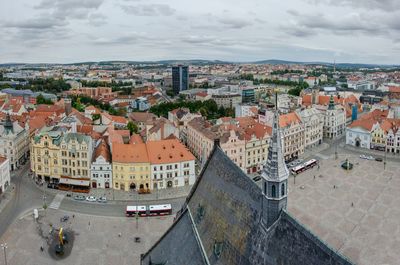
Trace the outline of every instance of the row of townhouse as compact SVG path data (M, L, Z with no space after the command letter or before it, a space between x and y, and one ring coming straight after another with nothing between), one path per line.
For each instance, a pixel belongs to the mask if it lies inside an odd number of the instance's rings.
M220 143L221 147L232 160L244 171L248 173L252 173L261 170L262 166L265 162L271 128L267 122L255 121L252 117L226 118L219 119L215 125L201 117L197 117L188 122L185 128L186 132L185 139L187 146L200 162L206 161L213 147L214 139L220 139ZM344 126L344 118L342 122L327 122L325 112L314 108L309 108L298 111L280 115L279 125L282 132L283 148L285 160L289 161L297 158L304 153L305 149L314 147L322 143L324 126L326 123L329 128L336 125ZM345 130L335 128L337 136Z
M143 142L139 141L128 141L127 145L123 141L109 142L117 138L110 135L105 139L93 140L91 136L80 133L69 132L56 127L50 128L46 127L31 140L31 169L39 180L57 184L60 189L82 191L87 191L91 188L112 188L126 191L143 189L147 190L177 187L194 184L195 178L195 157L176 139ZM106 134L118 135L118 131L112 130Z
M129 144L113 144L112 149L113 184L114 188L127 191L132 190L146 190L161 189L193 185L196 179L195 172L195 158L189 150L181 143L176 139L167 139L169 140L149 141L145 143Z
M387 118L388 112L377 110L375 110L360 119L355 121L348 126L346 132L346 144L361 148L372 149L389 152L388 153L400 154L400 119Z
M187 124L187 146L202 164L205 162L213 149L215 139L219 139L221 148L233 162L245 172L250 173L260 171L267 158L267 152L271 130L271 127L263 125L250 118L236 118L238 119L224 118L220 119L216 125L212 125L203 118L199 117L194 119Z

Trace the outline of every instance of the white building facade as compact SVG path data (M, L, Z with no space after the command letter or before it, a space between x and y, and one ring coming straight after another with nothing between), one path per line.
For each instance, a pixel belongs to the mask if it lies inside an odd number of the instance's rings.
M362 127L347 127L346 134L346 144L358 147L370 149L371 145L371 132L366 129Z
M112 188L112 166L110 157L109 148L105 142L106 141L101 141L99 145L96 149L91 166L91 188L103 188L105 189Z
M335 106L334 101L332 95L331 98L328 108L325 113L324 119L324 123L323 132L325 138L333 139L341 136L344 135L346 126L346 113L343 107L339 106Z
M10 185L10 164L9 159L8 159L5 157L0 157L0 194L1 194L7 190L7 189Z
M299 115L302 121L304 126L304 130L305 148L311 148L319 145L322 143L323 135L324 118L322 113L318 110L315 108L309 108L299 112Z
M10 168L12 171L16 169L28 159L29 145L29 134L27 130L19 125L18 122L12 122L9 116L7 116L7 119L4 125L0 125L0 155L8 158L10 162Z

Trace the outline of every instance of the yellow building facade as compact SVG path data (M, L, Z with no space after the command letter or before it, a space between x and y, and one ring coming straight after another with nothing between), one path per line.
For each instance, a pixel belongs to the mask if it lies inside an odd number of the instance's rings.
M135 163L133 162L129 163L125 163L113 162L113 183L114 189L128 191L132 190L147 189L152 189L150 174L150 163Z
M61 168L60 149L59 145L62 137L61 132L54 132L50 131L48 132L44 132L38 135L31 139L31 148L30 153L31 165L31 169L36 175L38 179L53 183L58 183L61 175Z
M153 185L152 184L150 176L151 172L150 167L150 162L147 154L146 145L144 144L140 144L130 145L114 143L112 146L113 188L119 190L129 191L132 190L151 190Z

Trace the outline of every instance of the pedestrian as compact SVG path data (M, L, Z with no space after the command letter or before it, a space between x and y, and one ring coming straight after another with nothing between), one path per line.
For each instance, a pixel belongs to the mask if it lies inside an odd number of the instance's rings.
M314 174L314 181L316 177Z
M41 252L45 251L44 250L43 246L40 247Z
M75 215L73 214L72 216L74 220Z
M352 207L354 207L353 201L351 204Z
M120 233L118 233L118 237L121 237L123 235Z

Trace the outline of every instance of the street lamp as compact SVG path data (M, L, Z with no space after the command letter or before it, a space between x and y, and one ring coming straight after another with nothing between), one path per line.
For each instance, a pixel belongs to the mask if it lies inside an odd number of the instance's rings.
M387 157L387 151L385 147L384 163L383 162L384 166L384 170L385 170Z
M5 243L3 244L0 245L0 246L3 250L4 254L5 265L7 265L7 258L6 254L7 244Z

